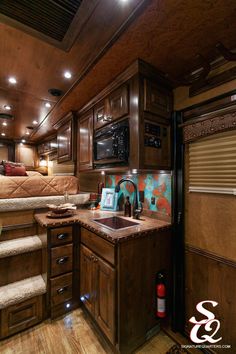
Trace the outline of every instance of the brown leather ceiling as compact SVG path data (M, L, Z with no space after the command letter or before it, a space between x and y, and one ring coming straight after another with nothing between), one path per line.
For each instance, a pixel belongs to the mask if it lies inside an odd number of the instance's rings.
M32 137L33 140L37 140L50 131L53 124L69 110L77 110L102 89L132 62L139 57L155 66L176 80L193 69L196 63L195 57L198 52L210 60L218 56L214 45L220 41L230 49L236 48L236 2L232 0L187 0L149 0L148 5L122 35L104 55L78 85L74 86L66 97L54 106L44 123ZM51 73L54 69L55 63L54 58L63 54L49 48L44 53L44 60L39 62L38 71L43 64L47 69L44 78L48 85L55 85L60 82L60 88L66 90L70 85L66 82L61 84L60 73L66 60L57 67L58 81L53 76L53 84ZM15 39L16 31L10 28L4 28L5 34ZM74 56L71 64L74 70L79 47L74 48ZM32 83L24 82L32 88L32 96L40 96L35 93L36 82ZM17 59L17 51L12 49L9 54ZM35 54L39 48L39 43L35 43ZM48 99L48 96L41 93L41 99ZM17 33L18 37L25 37L21 33ZM83 46L79 53L83 56ZM30 58L25 56L28 63ZM37 56L31 59L37 60Z

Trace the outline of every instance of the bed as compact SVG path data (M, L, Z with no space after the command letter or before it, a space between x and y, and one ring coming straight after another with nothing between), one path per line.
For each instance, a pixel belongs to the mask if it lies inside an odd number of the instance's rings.
M51 196L65 195L66 191L69 195L74 195L78 193L78 179L73 176L44 176L37 174L38 175L20 176L0 176L0 199L19 198Z

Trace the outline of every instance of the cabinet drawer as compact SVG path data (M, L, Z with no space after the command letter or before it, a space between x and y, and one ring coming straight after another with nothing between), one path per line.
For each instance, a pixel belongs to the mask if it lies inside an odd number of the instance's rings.
M70 245L66 245L58 247L51 249L51 276L54 276L68 272L72 270L72 263L73 247L71 243Z
M50 280L51 286L51 305L54 306L59 304L72 298L72 272L68 274L62 275L53 279Z
M63 227L52 229L51 230L51 245L54 246L58 246L61 244L72 242L72 226L65 226L67 227Z
M92 232L84 228L81 228L81 242L85 245L104 259L111 263L111 264L115 264L115 246L109 242L103 239L99 236Z
M25 301L15 305L10 306L2 310L1 317L1 338L9 336L36 324L42 320L43 315L42 300L42 296L37 296Z

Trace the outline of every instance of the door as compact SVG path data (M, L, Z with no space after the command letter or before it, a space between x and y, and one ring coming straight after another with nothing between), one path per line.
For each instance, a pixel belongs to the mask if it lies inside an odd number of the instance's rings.
M81 244L80 257L80 296L81 300L89 312L93 315L94 313L94 294L95 290L94 277L94 264L93 260L94 258L93 254L89 249L82 245Z
M78 140L78 145L79 149L78 153L79 159L79 171L87 170L92 169L93 155L93 112L92 110L91 110L84 115L79 118Z
M115 270L107 263L102 260L98 257L95 257L94 261L96 265L95 272L96 295L95 296L95 318L98 324L102 330L108 338L114 345L115 341L115 288L116 290L115 281Z

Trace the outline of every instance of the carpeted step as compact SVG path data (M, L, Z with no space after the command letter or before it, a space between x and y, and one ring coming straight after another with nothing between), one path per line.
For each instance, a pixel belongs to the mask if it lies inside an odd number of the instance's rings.
M19 281L0 287L0 309L2 309L22 302L33 297L41 295L46 293L46 285L41 275L36 276Z
M31 236L5 241L0 242L0 258L3 258L21 254L41 249L42 247L42 243L40 239L36 234L35 236Z

